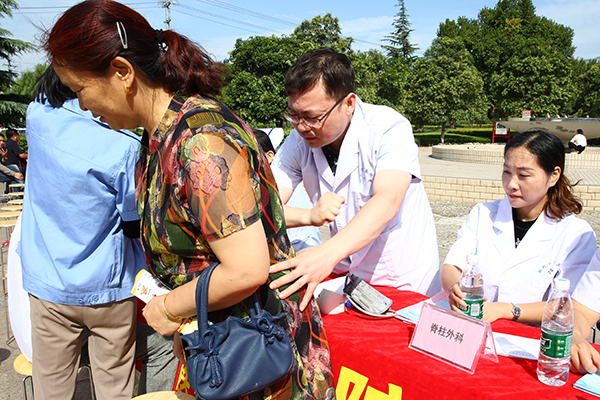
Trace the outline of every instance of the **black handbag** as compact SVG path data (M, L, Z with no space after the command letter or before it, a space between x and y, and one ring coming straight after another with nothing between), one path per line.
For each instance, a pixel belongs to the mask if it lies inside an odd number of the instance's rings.
M250 318L230 317L223 321L209 326L207 315L208 286L212 272L219 263L215 262L203 271L197 283L196 292L196 299L198 330L180 337L186 345L188 380L197 397L204 400L222 400L240 397L259 390L279 381L288 375L293 363L292 347L284 329L275 322L286 314L281 313L274 316L259 306L257 292L245 300L249 310Z

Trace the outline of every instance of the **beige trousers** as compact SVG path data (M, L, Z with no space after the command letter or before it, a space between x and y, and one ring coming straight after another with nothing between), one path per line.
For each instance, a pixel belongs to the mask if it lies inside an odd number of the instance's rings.
M131 400L134 385L136 308L136 298L131 298L118 302L96 306L68 306L45 301L30 295L32 328L33 368L33 377L34 395L36 400L53 399L70 400L74 395L84 330L88 329L88 347L97 400Z

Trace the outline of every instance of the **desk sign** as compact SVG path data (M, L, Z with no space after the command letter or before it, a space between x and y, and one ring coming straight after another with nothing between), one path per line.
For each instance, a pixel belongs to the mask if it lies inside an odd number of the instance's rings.
M480 356L490 358L493 362L498 362L490 323L428 303L424 303L420 318L412 337L409 348L433 357L472 374L474 373Z

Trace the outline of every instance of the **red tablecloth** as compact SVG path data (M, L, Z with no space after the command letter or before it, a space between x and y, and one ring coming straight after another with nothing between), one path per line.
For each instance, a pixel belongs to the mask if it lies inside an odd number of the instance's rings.
M471 399L525 399L529 400L546 399L598 399L594 396L573 388L573 383L582 376L570 373L568 382L563 387L549 387L538 381L536 374L536 361L498 356L499 364L482 357L478 361L476 372L472 375L407 347L415 327L395 318L385 319L370 318L356 312L349 311L341 314L323 316L326 332L329 342L336 381L338 400L429 399L435 400L444 399L462 400ZM541 329L502 319L491 324L493 331L539 339ZM377 287L382 293L393 300L393 309L398 310L427 298L417 293Z

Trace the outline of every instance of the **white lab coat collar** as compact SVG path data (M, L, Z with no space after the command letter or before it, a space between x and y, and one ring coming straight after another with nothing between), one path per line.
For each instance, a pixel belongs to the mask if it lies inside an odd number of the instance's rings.
M495 245L505 264L515 266L539 255L540 254L528 250L531 245L540 246L544 246L544 243L549 244L555 233L558 220L548 218L544 212L538 217L536 221L531 227L518 247L514 247L515 240L512 213L512 208L509 203L508 198L504 198L501 203L496 218L493 223L494 230L498 239L494 241ZM508 252L507 249L514 249ZM537 242L534 244L529 242Z

